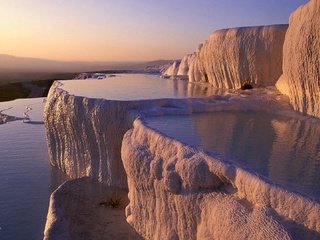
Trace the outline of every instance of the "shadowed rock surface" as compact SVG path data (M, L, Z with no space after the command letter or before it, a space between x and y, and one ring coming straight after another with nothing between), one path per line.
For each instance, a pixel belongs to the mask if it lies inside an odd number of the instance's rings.
M93 181L88 178L79 179L68 181L63 184L51 195L49 208L44 236L44 239L56 240L81 239L86 240L123 239L138 240L142 239L126 221L125 216L125 207L128 203L127 192L116 188L108 188L103 184ZM115 208L100 204L111 199L121 199L120 205Z

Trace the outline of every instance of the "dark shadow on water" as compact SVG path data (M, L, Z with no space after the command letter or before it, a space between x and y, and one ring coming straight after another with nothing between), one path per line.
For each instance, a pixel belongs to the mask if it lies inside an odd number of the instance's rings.
M42 121L30 121L26 122L22 122L26 124L38 125L42 125L45 123Z

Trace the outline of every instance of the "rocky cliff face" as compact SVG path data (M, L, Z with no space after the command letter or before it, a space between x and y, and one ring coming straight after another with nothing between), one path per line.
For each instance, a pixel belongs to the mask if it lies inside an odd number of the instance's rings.
M287 25L277 25L273 26L247 27L215 31L206 42L200 46L196 54L189 67L189 81L194 82L207 82L218 88L238 89L246 82L256 85L267 86L274 85L282 72L282 51L285 34L287 29Z
M289 233L273 213L266 206L270 206L283 216L298 222L311 229L320 231L320 227L317 221L319 210L313 202L306 202L298 196L285 190L278 190L250 173L226 164L158 134L148 130L142 125L137 124L123 137L127 130L132 127L132 123L137 116L156 116L166 114L189 114L193 112L216 111L252 111L263 110L293 114L285 97L273 88L258 89L248 92L231 91L227 94L198 99L171 99L122 101L99 99L93 99L71 95L60 87L57 81L50 90L45 109L45 123L51 163L59 168L73 178L86 176L110 186L129 189L130 204L127 210L127 220L143 237L151 239L190 239L221 238L230 239L234 236L244 239L248 236L254 238L253 233L258 233L261 239L289 239ZM61 208L53 195L48 216L47 229L54 232L61 226L60 222L68 212L59 212ZM238 199L232 193L236 189ZM286 206L294 206L293 210ZM251 209L252 202L255 207Z
M126 188L127 184L124 170L121 163L120 152L120 147L122 139L122 135L130 128L130 117L127 110L127 105L119 102L100 99L92 99L71 95L59 88L59 82L55 82L49 93L45 107L44 116L46 131L50 160L52 165L56 166L72 178L77 178L87 176L111 186Z
M280 97L271 90L252 91L252 96L247 98L236 92L226 97L212 96L211 98L195 99L161 99L139 100L123 101L89 98L73 95L64 90L59 81L55 82L50 91L47 100L44 112L44 117L50 160L52 165L56 166L64 172L71 178L77 178L87 176L106 184L108 186L127 188L127 180L121 159L121 145L123 136L127 130L129 130L135 118L140 115L147 114L161 115L164 114L184 114L196 111L214 111L224 109L233 109L255 110L263 108L272 111L276 111L280 109L287 109L287 101L280 103L276 100ZM175 84L176 91L186 91L191 94L204 91L203 87L192 84L188 84L188 88L184 89ZM209 88L207 90L209 95L212 95Z
M159 99L123 101L90 98L73 95L64 90L60 82L55 82L49 92L44 112L44 117L50 160L52 165L57 167L67 174L71 178L76 178L88 176L95 180L104 183L108 186L123 188L127 188L127 182L126 175L121 160L121 144L123 136L127 130L131 127L134 119L145 112L151 112L152 114L177 113L184 113L189 112L189 105L192 101L188 99ZM184 87L184 85L174 84L174 87L177 92L190 93L190 95L206 91L211 96L210 89L193 86Z
M189 71L190 62L192 58L193 54L189 54L187 55L182 59L180 64L179 67L177 74L179 76L187 76Z
M128 131L124 137L122 148L122 159L128 178L130 204L126 210L127 221L146 239L291 239L296 236L296 232L308 228L320 232L320 205L295 193L291 193L263 179L256 175L197 150L160 134L145 126L140 120L135 120L133 129ZM290 220L292 225L286 225Z
M277 87L282 93L287 94L290 98L291 103L295 109L303 113L315 116L320 118L320 26L320 0L312 0L300 7L290 16L289 27L285 38L283 62L283 74L277 83Z
M171 64L170 64L166 70L163 75L168 76L176 76L179 70L180 62L181 61L177 61L177 60L175 61Z

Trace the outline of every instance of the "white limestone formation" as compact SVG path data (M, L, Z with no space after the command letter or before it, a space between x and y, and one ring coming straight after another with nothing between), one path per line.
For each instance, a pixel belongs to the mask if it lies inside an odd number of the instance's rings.
M168 76L172 77L176 76L179 70L180 62L181 61L177 61L177 60L175 61L171 64L169 66L163 74L164 76Z
M59 82L55 82L48 95L45 107L44 116L46 131L50 160L52 165L56 166L72 178L77 178L87 176L111 186L126 188L127 184L124 170L121 163L120 152L120 147L123 135L130 126L130 116L128 116L126 105L115 101L109 101L101 99L92 99L71 95L60 88Z
M201 98L118 101L102 99L93 99L72 95L63 90L63 86L56 82L49 93L45 109L45 122L51 164L58 167L72 178L87 176L108 186L123 188L129 188L130 205L127 209L127 220L144 238L173 239L177 237L184 239L213 237L233 239L233 234L242 238L253 236L249 229L255 229L260 239L290 239L290 234L272 211L274 211L288 219L303 225L307 228L319 231L319 225L314 219L319 217L317 207L312 201L307 202L299 196L265 182L253 174L223 163L218 160L198 152L147 129L137 120L134 130L130 130L122 142L124 135L138 116L157 116L167 114L190 114L194 112L221 111L261 111L261 110L298 117L291 109L287 98L279 93L274 87L255 89L251 91L227 91L222 94ZM65 219L68 214L68 207L61 212L61 207L69 204L73 198L60 201L54 194L50 206L46 233L49 240L52 232L56 234L61 223L64 227L61 231L65 233L69 231L65 228L76 223L74 218ZM218 218L210 218L211 214L218 214ZM124 147L121 160L121 143ZM216 231L215 226L219 226L220 231ZM149 152L157 151L157 155ZM294 206L294 209L284 206ZM259 229L261 225L266 227ZM247 208L252 205L253 209ZM61 206L61 201L65 201Z
M133 129L128 131L124 137L122 148L122 158L128 178L130 204L126 210L127 221L146 239L295 239L298 235L306 237L303 233L307 229L320 233L320 205L300 195L288 191L234 165L219 160L219 156L211 156L167 137L145 126L141 120L135 120ZM315 237L320 237L316 233Z
M216 88L238 89L245 83L249 83L253 85L264 86L274 86L282 72L282 51L285 34L287 29L287 25L273 25L275 26L245 27L215 31L206 42L200 46L195 55L191 61L191 66L189 66L189 81L194 82L207 82Z
M59 168L71 178L77 178L87 176L113 187L127 188L127 181L125 172L122 164L120 155L121 143L123 135L132 125L134 119L145 111L148 111L154 114L163 114L167 112L176 113L189 111L188 106L190 100L184 99L177 100L172 99L142 100L123 101L119 100L96 99L72 95L64 90L60 82L55 82L49 92L44 112L44 118L49 152L49 156L51 164ZM202 90L197 87L189 85L187 89L180 89L178 84L176 91L186 91L192 93Z
M127 183L126 175L121 160L121 146L122 138L126 131L132 126L132 122L140 112L131 114L129 110L148 109L153 112L156 106L174 106L173 100L168 99L158 100L150 100L122 101L90 98L73 95L64 90L60 82L55 82L51 88L48 96L44 111L44 118L50 161L52 165L57 167L73 179L88 176L109 186L117 187L127 189Z
M121 160L121 144L123 136L126 131L130 129L135 118L140 115L184 114L194 112L226 110L255 110L264 109L267 111L290 111L289 105L285 98L272 88L266 89L256 89L250 92L243 91L237 92L229 92L219 93L223 96L216 95L200 99L172 99L142 100L122 101L102 99L94 99L72 95L65 91L59 82L55 82L48 95L44 113L44 117L50 161L52 165L58 167L71 178L77 178L87 176L113 187L127 188L127 182L126 175ZM200 86L193 86L190 84L189 88L185 90L191 93L198 91Z
M285 38L283 58L283 74L276 85L279 90L290 97L290 101L294 108L294 109L303 113L318 117L320 117L320 26L320 0L310 0L309 2L299 8L290 16L289 27Z
M172 77L188 78L189 68L190 67L195 55L195 53L191 54L187 54L181 61L175 61L169 65L166 69L166 71L163 71L162 74L163 76Z
M179 67L177 74L179 76L187 76L189 71L190 62L192 58L193 54L189 54L187 55L182 59L180 64Z
M196 52L190 56L189 65L188 78L189 82L199 82L200 78L201 80L202 75L200 71L201 67L200 68L199 62L197 57L203 45L204 44L200 44L198 47Z

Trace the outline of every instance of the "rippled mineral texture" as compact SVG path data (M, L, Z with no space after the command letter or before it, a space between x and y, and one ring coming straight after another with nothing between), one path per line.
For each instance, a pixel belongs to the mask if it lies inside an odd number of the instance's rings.
M179 70L180 62L181 61L174 61L167 69L164 73L164 75L169 76L176 76Z
M319 238L320 224L319 218L320 212L319 204L267 181L257 175L196 150L173 139L168 138L145 126L137 119L133 129L128 131L124 137L122 148L122 158L128 179L129 191L128 195L130 202L126 209L127 220L141 236L147 239L300 239L315 239Z
M282 72L282 51L287 25L275 25L274 26L246 27L221 30L214 32L204 44L200 46L190 67L189 74L189 80L192 82L208 82L217 88L239 89L245 83L249 83L253 85L266 86L274 85Z
M292 105L294 109L303 113L318 117L320 117L320 35L320 0L312 0L300 7L290 16L289 27L285 38L283 62L283 73L276 85L281 92L289 96Z

